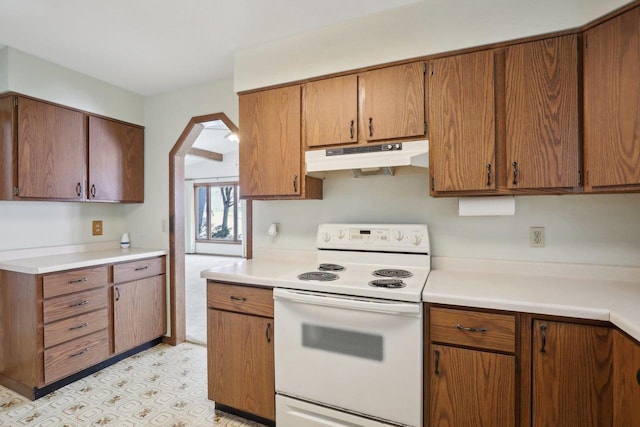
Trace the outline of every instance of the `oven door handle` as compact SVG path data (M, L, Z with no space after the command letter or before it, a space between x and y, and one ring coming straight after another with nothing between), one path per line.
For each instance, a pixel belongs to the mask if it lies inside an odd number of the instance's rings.
M343 296L276 288L274 290L274 300L280 300L308 304L373 312L393 314L420 315L421 311L421 304L417 303L413 303L373 300L364 298Z

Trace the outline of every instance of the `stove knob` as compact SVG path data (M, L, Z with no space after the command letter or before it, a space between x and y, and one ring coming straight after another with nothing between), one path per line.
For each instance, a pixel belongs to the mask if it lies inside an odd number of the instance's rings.
M421 243L422 239L422 236L418 234L414 234L412 238L412 243L416 246L417 246Z
M321 236L323 241L325 242L329 242L331 238L331 237L330 233L326 232L323 232Z
M395 239L398 241L402 241L404 237L404 233L401 231L396 231L395 234Z
M345 234L344 230L339 230L337 234L337 236L339 239L343 239L344 238L346 234Z

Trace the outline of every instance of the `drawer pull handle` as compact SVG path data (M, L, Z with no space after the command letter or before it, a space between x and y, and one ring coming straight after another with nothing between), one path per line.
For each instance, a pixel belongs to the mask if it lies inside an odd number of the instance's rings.
M266 332L265 333L268 344L269 343L271 342L270 331L271 327L271 323L269 322L267 322Z
M372 125L373 118L371 117L369 117L368 121L369 137L373 137L373 123Z
M148 266L143 266L145 267L139 267L135 268L134 272L135 271L142 271L148 269Z
M120 299L120 292L118 287L115 287L114 290L115 301L119 301Z
M82 329L88 326L88 322L87 324L86 322L82 324L77 326L71 327L70 330L75 330Z
M640 385L640 369L637 371L636 378L638 385Z
M476 333L476 332L480 333L484 333L483 334L487 332L487 328L483 327L479 328L467 327L462 326L464 325L458 324L457 323L456 327L458 330L468 332L472 332Z
M439 367L440 351L436 349L434 352L435 356L434 361L435 368L434 373L435 375L439 375Z
M80 302L75 304L69 305L70 308L75 307L83 306L89 303L89 301L88 300L84 300Z
M86 347L88 348L85 348L81 351L77 353L71 354L70 357L75 357L79 356L88 352L90 348Z
M353 120L351 120L350 123L350 139L353 139L354 137L354 125L355 121Z
M540 326L541 334L541 344L540 353L546 353L546 333L547 327L545 324L541 324Z
M230 296L230 299L234 301L237 301L246 302L247 299L244 297L242 297Z
M68 281L69 284L73 284L87 282L88 280L88 278L86 277L84 277L80 279L72 280Z

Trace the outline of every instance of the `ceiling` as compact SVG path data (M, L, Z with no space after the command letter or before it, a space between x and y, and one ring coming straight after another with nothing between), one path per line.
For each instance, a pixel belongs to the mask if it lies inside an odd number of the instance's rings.
M233 69L233 52L243 48L286 37L306 31L415 2L420 0L202 0L0 0L0 43L63 66L145 96L167 92L192 85L231 77Z

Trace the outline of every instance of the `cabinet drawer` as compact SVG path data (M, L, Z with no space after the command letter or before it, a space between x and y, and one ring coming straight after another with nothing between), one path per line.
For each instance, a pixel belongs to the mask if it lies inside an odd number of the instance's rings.
M156 258L152 258L113 265L113 275L114 283L122 283L141 279L165 273L165 257L160 257Z
M108 287L103 287L97 289L58 297L43 301L43 320L45 324L58 320L75 316L102 308L107 307L108 301Z
M68 342L44 351L44 371L45 383L50 383L57 380L106 360L109 354L108 330L105 330Z
M230 285L208 282L207 289L207 301L208 307L217 309L257 315L269 317L273 317L273 294L272 289L269 289L246 286Z
M73 339L90 334L108 327L108 320L107 309L105 308L100 310L87 313L67 319L52 323L44 326L44 347L48 348Z
M108 284L108 273L107 266L99 266L101 267L90 268L59 273L48 275L43 277L43 295L44 299L81 291Z
M465 310L439 308L431 307L430 312L430 333L431 341L435 342L453 344L507 352L515 352L515 315L478 312Z

